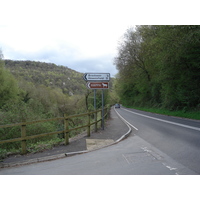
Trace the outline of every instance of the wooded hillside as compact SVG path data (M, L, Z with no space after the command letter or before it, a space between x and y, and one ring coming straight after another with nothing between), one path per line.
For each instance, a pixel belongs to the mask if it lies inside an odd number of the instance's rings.
M24 120L28 121L61 116L65 113L69 115L87 110L84 96L88 93L86 86L81 73L75 71L63 66L58 66L54 64L48 63L29 61L20 61L4 60L0 59L0 99L0 118L1 124L4 124L20 122Z
M0 118L1 124L13 123L20 122L24 120L30 121L32 120L63 116L64 113L70 115L84 112L88 110L94 110L92 90L87 89L86 83L83 79L83 74L66 67L49 63L30 61L17 61L0 59L0 100ZM101 108L101 91L97 91L97 108ZM105 104L108 104L108 90L105 93ZM112 83L110 83L111 88Z
M83 74L63 66L58 66L52 63L48 63L31 61L22 61L4 60L5 62L5 68L10 70L10 71L18 80L22 79L35 85L43 85L47 87L49 87L53 89L58 88L60 88L64 94L67 94L71 96L75 94L83 94L85 91L85 82L82 78Z
M118 54L115 60L115 64L119 72L117 79L116 90L118 93L123 104L131 106L142 106L164 108L171 110L184 110L193 109L200 110L200 26L191 25L185 26L138 26L135 28L128 29L118 48Z

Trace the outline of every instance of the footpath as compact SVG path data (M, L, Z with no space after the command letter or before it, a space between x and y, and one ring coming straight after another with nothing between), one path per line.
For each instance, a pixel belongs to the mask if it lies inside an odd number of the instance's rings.
M79 135L73 138L70 138L68 145L62 145L53 147L53 149L37 153L30 153L23 155L13 155L6 158L0 164L0 168L11 167L27 164L31 164L32 163L48 161L57 159L78 154L86 153L92 151L120 142L122 140L130 134L131 130L121 119L116 113L113 108L111 108L110 119L106 120L105 123L104 130L100 129L96 132L91 132L91 136L88 138L86 133L79 134Z

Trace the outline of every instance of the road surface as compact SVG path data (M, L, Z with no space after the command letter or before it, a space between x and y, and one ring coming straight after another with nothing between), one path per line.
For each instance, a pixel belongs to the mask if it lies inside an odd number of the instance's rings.
M199 157L200 149L200 120L192 120L156 114L130 109L124 108L117 111L125 118L125 119L138 128L137 135L141 138L169 156L178 162L186 166L200 175L200 155Z

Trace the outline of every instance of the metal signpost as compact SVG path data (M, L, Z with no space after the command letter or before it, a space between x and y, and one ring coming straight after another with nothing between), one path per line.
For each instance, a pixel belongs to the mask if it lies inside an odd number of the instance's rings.
M101 89L102 91L102 128L104 131L104 89L108 89L109 88L110 74L111 73L85 73L83 77L83 79L88 83L86 84L89 89L94 89L94 108L96 111L96 89Z

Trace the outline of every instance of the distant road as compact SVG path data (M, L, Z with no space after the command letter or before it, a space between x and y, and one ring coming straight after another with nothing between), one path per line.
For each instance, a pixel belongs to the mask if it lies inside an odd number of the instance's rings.
M117 110L122 117L138 129L137 136L138 136L172 158L179 163L185 166L199 174L200 174L200 124L200 120L193 120L173 117L150 113L136 110L132 109L122 108Z

